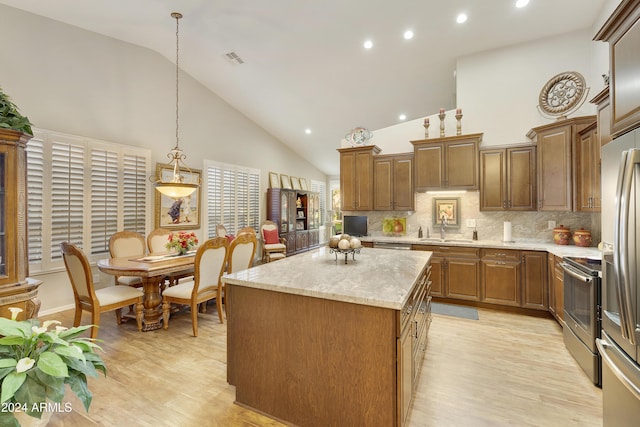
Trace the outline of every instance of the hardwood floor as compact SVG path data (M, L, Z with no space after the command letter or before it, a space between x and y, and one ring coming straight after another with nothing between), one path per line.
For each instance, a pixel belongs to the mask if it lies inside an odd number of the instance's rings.
M479 309L480 320L472 320L435 315L429 333L429 342L409 426L602 426L601 390L593 386L564 347L560 327L552 320ZM199 337L192 337L190 314L186 311L173 315L169 329L142 333L137 332L134 321L117 327L113 313L103 314L99 336L109 376L89 379L89 386L94 395L89 413L85 412L79 401L69 391L65 400L72 403L72 412L54 414L49 426L85 427L90 426L282 426L282 424L234 404L234 388L226 383L226 325L219 324L215 307L210 305L206 313L199 315ZM61 320L66 327L72 323L73 311L66 311L43 318ZM89 316L83 316L83 323L89 323Z

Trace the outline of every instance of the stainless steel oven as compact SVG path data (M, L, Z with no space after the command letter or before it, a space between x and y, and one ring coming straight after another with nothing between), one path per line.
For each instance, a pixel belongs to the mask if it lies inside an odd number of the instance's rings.
M561 265L564 270L564 321L565 325L563 329L564 341L567 348L590 379L597 385L601 386L601 359L596 344L596 339L601 337L601 259L565 257Z

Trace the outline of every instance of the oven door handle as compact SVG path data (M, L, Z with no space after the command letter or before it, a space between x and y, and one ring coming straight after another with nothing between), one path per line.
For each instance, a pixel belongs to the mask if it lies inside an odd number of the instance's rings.
M582 274L581 274L574 268L568 264L563 262L560 264L564 271L571 276L585 283L589 283L594 279L590 276L586 276Z

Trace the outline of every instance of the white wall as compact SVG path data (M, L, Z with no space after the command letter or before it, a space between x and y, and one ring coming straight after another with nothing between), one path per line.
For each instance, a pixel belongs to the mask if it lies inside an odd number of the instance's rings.
M155 52L0 4L0 39L3 45L0 60L0 86L38 128L152 149L152 162L167 162L166 154L175 144L175 64ZM324 174L195 80L182 73L180 79L180 146L188 157L186 162L191 168L202 169L205 159L257 168L262 171L262 219L265 215L266 193L269 171L327 182ZM36 277L44 282L39 291L43 313L73 303L70 286L65 274L53 273ZM152 216L154 206L150 204L148 214ZM102 276L103 285L110 277Z

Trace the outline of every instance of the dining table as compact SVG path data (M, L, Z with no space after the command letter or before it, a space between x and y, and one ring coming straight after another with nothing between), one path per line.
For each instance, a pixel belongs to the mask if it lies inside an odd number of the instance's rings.
M162 300L160 290L161 285L166 277L174 274L187 275L194 272L195 250L183 255L169 254L151 254L146 256L138 257L109 258L98 260L97 267L101 272L116 276L136 276L141 277L143 290L143 332L150 331L162 328L161 304Z

